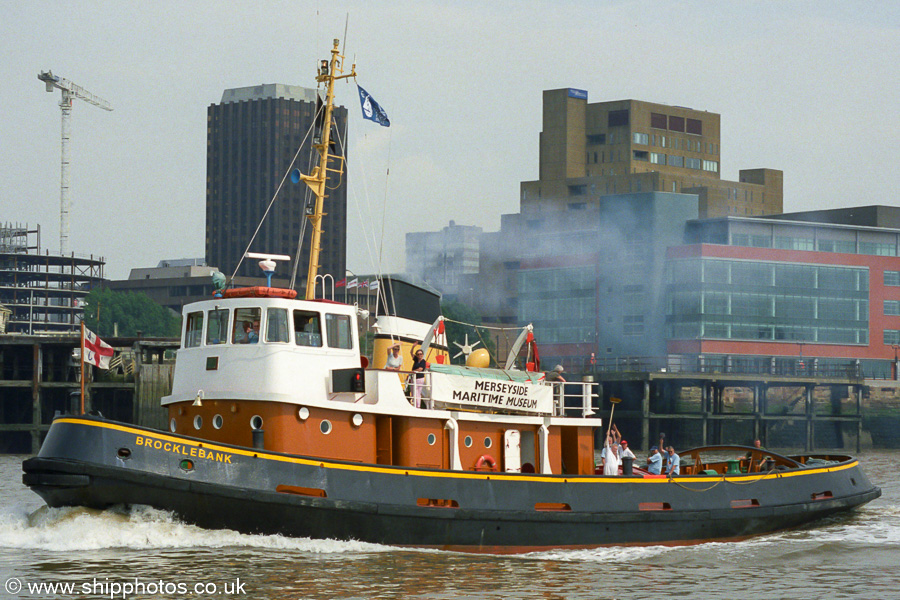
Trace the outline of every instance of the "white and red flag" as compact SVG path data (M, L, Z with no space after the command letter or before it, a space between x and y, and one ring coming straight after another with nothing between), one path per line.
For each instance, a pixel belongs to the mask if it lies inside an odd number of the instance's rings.
M114 349L108 344L102 341L96 334L85 328L83 343L84 351L83 362L92 364L102 369L109 369L110 361L114 353Z

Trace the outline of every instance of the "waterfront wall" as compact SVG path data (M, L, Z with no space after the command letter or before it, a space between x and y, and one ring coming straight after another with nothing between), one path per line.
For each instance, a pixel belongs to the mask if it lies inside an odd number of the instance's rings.
M44 336L0 335L0 453L37 453L55 415L61 413L76 414L81 412L81 370L76 351L80 348L79 336ZM170 392L174 363L174 352L178 345L178 340L115 338L107 340L115 348L114 367L105 372L90 366L85 367L84 412L96 411L111 419L156 428L166 427L166 413L160 406L160 398Z

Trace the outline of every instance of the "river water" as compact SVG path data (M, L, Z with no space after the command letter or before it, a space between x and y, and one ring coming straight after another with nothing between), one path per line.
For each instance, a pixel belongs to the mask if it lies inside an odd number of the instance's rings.
M49 509L21 483L21 456L0 456L0 598L181 598L330 599L416 598L628 599L639 598L767 599L900 598L900 451L872 451L861 454L861 462L870 479L882 488L883 497L848 515L826 520L813 527L736 542L674 547L655 546L543 552L514 556L477 555L404 549L359 543L244 535L229 531L207 531L178 522L166 513L150 509L99 512L83 509Z

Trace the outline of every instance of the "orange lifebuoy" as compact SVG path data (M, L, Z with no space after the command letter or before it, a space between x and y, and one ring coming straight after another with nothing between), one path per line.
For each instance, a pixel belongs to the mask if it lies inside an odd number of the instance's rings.
M475 462L475 470L477 471L484 470L485 464L489 468L486 470L494 471L498 471L496 460L492 456L488 455L483 455Z

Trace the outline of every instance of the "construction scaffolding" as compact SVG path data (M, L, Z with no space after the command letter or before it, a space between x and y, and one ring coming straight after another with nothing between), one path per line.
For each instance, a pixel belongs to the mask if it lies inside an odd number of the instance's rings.
M0 227L0 305L9 311L6 324L6 333L37 334L63 334L78 331L83 313L83 301L88 292L102 281L105 262L102 257L77 257L73 254L63 256L41 253L39 226L34 227L6 224Z

